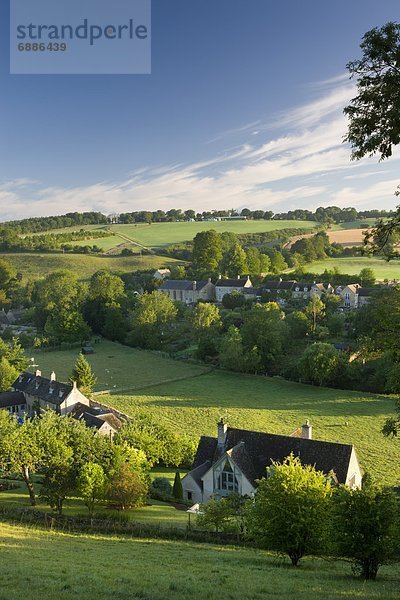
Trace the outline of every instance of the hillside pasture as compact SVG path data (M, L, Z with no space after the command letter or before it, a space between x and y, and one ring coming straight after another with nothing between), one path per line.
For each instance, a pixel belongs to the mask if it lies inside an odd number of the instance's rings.
M383 437L381 431L385 418L392 415L394 410L394 400L390 397L351 391L316 387L287 381L281 379L239 374L216 370L197 377L147 388L141 392L117 393L102 397L102 401L134 417L137 413L146 412L162 423L178 431L184 432L197 439L201 435L216 435L216 422L224 416L231 426L285 435L289 435L309 417L313 426L313 436L317 439L354 444L363 470L371 471L380 481L390 484L399 484L400 443Z
M339 269L340 273L352 275L358 275L362 268L370 268L374 271L376 278L380 281L387 279L391 280L395 279L400 280L400 260L393 260L388 262L381 258L373 257L345 257L333 258L317 261L310 263L305 266L307 272L316 273L323 273L324 270L331 270L335 268Z
M308 418L312 421L315 439L354 444L362 467L389 484L399 483L400 443L382 436L381 431L385 418L392 415L394 410L394 397L305 385L276 378L239 374L171 360L152 353L127 347L113 342L104 341L94 345L95 354L87 356L98 379L96 390L115 390L110 394L97 396L97 400L121 411L132 417L143 411L175 431L187 433L197 440L202 435L215 435L216 422L224 416L231 426L280 434L289 435ZM46 377L54 370L59 380L67 381L80 349L47 352L31 350L30 355Z
M162 223L142 224L116 225L111 226L111 230L117 234L122 234L130 239L146 246L154 248L161 247L171 244L191 241L197 233L207 230L214 229L220 233L228 231L239 234L254 233L259 233L290 228L307 228L312 229L318 226L318 223L309 221L249 220L237 221L213 221L191 222Z
M0 257L10 262L18 272L22 273L24 280L31 279L35 280L40 279L57 270L67 269L77 274L79 278L84 280L88 279L97 271L103 269L118 273L130 272L149 269L154 269L175 264L181 264L181 261L155 255L143 255L137 254L130 256L103 256L60 253L1 253Z
M191 378L208 371L208 367L188 364L161 357L156 354L121 345L110 341L102 340L101 342L93 344L94 354L86 356L97 378L96 390L123 389L130 389L141 388L145 386L158 384L172 379L185 378ZM56 374L59 381L67 381L71 373L80 349L80 347L68 350L48 351L29 350L30 357L34 357L35 362L42 371L44 376L49 376L53 370Z
M150 600L204 599L215 600L260 600L270 596L296 600L334 600L356 598L362 600L397 599L400 582L399 571L395 566L380 569L378 581L364 583L351 576L350 564L309 558L302 559L302 566L296 569L288 568L288 561L261 550L156 539L138 539L119 536L69 534L1 523L0 528L2 567L0 579L2 598L9 600L37 600L53 600L57 598L68 600L107 600L112 597L121 600L135 599Z

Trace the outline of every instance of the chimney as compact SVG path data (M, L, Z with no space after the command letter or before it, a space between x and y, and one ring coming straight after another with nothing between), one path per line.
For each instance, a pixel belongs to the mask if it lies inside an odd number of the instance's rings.
M219 274L218 276L218 280L221 280L222 278L222 274Z
M227 426L224 422L223 418L221 416L221 418L217 425L218 437L218 447L220 447L224 446L225 442L227 427Z
M197 288L197 281L194 280L192 283L192 289L195 291Z
M75 381L73 381L73 388L74 390L77 389L77 382Z
M208 279L208 283L211 283L212 281L210 277Z
M237 279L240 280L240 275L237 275Z
M61 398L62 397L64 392L62 392L64 391L60 389L59 392L59 397Z
M54 371L53 370L50 376L50 381L56 381L56 375Z
M312 439L312 427L308 419L306 419L305 424L302 425L301 438L306 439Z
M36 377L40 377L42 374L40 370L38 368L35 373Z

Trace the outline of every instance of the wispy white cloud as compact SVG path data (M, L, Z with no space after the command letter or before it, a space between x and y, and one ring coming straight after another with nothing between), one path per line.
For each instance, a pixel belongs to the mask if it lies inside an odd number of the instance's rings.
M192 208L199 210L248 206L252 208L272 208L276 211L284 211L299 206L314 208L319 205L336 204L343 206L395 206L393 192L397 184L392 176L372 158L358 163L350 161L350 150L342 141L346 128L346 121L342 111L354 92L353 86L341 76L319 84L327 88L319 97L276 117L277 128L271 130L270 123L255 122L223 134L228 142L231 133L241 133L241 144L202 161L186 164L147 166L129 173L122 181L99 181L91 185L70 187L52 186L22 179L0 184L0 216L3 220L25 216L59 214L68 211L97 210L107 213L164 209L173 207ZM400 152L396 152L390 160L391 165L400 159Z

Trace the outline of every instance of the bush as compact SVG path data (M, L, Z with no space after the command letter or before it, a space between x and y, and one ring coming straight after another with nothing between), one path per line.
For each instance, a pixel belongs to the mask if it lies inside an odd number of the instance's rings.
M375 580L380 566L395 559L399 544L399 504L393 492L388 489L382 489L372 483L369 477L365 475L362 489L348 489L343 486L339 489L334 497L334 516L333 520L334 536L337 541L337 547L340 554L353 559L353 572L365 579Z
M151 485L149 494L151 498L158 500L164 501L168 501L172 499L172 486L169 480L165 477L158 477L153 480Z

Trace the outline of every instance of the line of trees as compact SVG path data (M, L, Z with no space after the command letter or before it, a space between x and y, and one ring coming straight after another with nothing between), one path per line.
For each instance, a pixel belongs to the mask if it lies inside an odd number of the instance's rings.
M82 246L68 244L68 242L108 237L113 235L112 232L100 230L89 231L82 229L78 231L34 235L21 237L21 235L17 233L15 229L8 228L0 229L0 252L17 252L48 251L62 249L69 252L83 252L82 248L86 248L93 252L100 252L103 250L97 246L86 245Z

